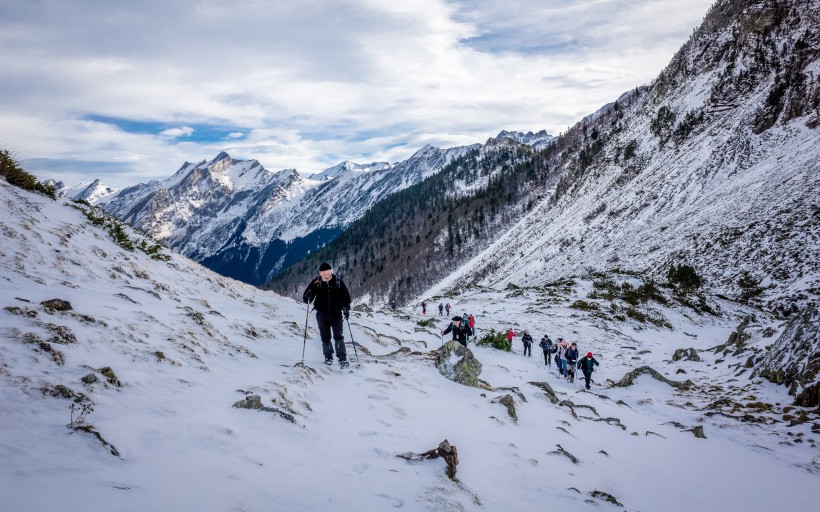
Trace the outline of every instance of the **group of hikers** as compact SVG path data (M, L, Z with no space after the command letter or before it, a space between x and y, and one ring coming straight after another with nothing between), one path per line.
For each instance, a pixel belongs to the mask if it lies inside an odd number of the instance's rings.
M553 343L549 336L544 335L539 344L544 356L544 365L551 367L551 360L554 359L559 375L565 378L570 382L574 382L576 368L581 370L584 376L586 389L590 389L590 382L594 367L599 365L592 352L588 352L585 357L579 358L579 351L576 342L570 344L563 338L559 337L557 342ZM528 330L524 330L521 339L524 346L524 351L523 355L531 357L532 353L531 347L533 343L533 339ZM511 345L516 335L511 326L506 333L507 338Z
M439 316L445 316L445 309L448 316L450 315L451 306L448 302L446 305L443 303L438 304ZM427 305L426 301L421 301L422 314L426 315Z
M309 305L313 302L326 365L332 365L334 352L342 369L348 367L343 330L343 320L348 319L351 303L350 293L341 278L333 273L330 265L325 262L320 265L317 277L313 279L303 293L303 301ZM586 357L580 358L576 342L569 344L563 337L554 343L546 334L539 344L543 351L546 366L551 366L551 359L554 358L559 374L573 382L576 368L581 370L585 379L586 389L590 389L590 380L595 366L600 365L591 352L587 352ZM475 317L465 313L461 316L454 316L449 326L441 332L441 337L452 332L452 339L466 346L475 332ZM533 339L528 330L524 330L522 337L525 356L531 356ZM506 333L507 338L511 345L516 335L511 326ZM446 308L449 316L451 305L439 304L440 316ZM422 301L422 312L426 314L426 301ZM333 337L334 345L330 344Z

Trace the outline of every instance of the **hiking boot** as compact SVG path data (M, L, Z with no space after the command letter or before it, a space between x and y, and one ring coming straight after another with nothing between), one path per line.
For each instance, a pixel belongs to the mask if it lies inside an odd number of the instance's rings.
M324 363L329 366L332 365L333 362L332 357L326 357Z
M340 360L339 361L339 367L343 369L349 367L349 363L346 359L342 359Z

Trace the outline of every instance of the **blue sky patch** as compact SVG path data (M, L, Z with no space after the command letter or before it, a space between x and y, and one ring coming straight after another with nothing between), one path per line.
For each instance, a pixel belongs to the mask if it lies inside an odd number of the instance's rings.
M187 142L208 143L240 139L235 134L239 133L246 134L249 130L244 127L182 122L172 123L153 121L147 121L90 114L82 117L83 120L97 122L115 126L124 132L140 134L161 135L167 130L180 130L184 133L168 137L175 140ZM185 131L186 127L193 131Z

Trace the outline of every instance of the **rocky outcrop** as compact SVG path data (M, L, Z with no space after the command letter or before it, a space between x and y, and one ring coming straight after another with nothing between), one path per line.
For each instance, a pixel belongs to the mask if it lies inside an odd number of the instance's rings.
M505 406L510 417L514 423L517 423L517 414L513 397L509 394L507 394L502 397L494 401L498 402Z
M672 357L672 361L678 361L682 359L689 361L702 361L697 353L696 349L692 348L687 349L677 349L674 353Z
M647 373L657 380L665 383L681 391L690 389L693 385L692 381L687 379L686 381L680 382L671 380L665 377L655 370L647 366L643 366L629 372L619 381L612 386L617 387L627 387L633 384L635 379L639 376Z
M70 311L73 309L70 302L60 299L52 299L50 300L42 301L40 304L45 308L47 312L51 313L55 311L62 311L60 312Z
M774 342L763 356L754 371L753 376L760 376L774 383L788 386L790 395L795 397L794 405L809 407L820 406L820 312L816 306L806 309L802 314L794 316L788 323L780 337Z
M460 384L483 389L478 378L482 369L482 365L468 348L455 341L450 341L442 346L437 352L435 364L441 374L447 378Z

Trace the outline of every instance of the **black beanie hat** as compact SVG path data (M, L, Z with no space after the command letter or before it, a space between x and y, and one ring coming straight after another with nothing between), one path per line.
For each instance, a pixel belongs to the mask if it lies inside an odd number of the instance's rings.
M331 270L331 267L327 262L323 262L319 267L319 269L320 273L322 271Z

